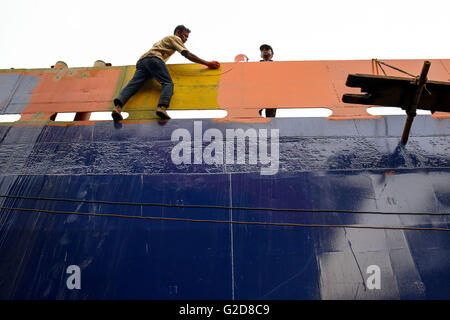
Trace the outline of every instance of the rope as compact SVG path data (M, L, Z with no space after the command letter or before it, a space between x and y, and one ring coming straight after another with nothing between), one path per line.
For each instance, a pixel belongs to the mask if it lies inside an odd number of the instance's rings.
M439 212L435 213L427 212L395 212L373 211L340 210L332 209L313 209L291 208L275 208L253 207L220 206L216 205L195 205L177 204L155 203L118 202L114 201L81 200L75 199L55 198L22 196L14 195L0 195L0 198L8 198L30 200L58 201L69 202L99 204L119 205L142 206L165 207L187 208L210 209L236 210L253 211L263 211L286 212L299 212L306 213L310 212L323 213L339 213L362 214L396 215L427 215L446 216L450 215L450 212Z
M385 75L387 75L386 74L381 65L382 64L393 69L405 74L406 74L414 78L416 78L416 76L407 72L396 67L392 66L388 64L378 60L379 59L375 59L375 61L380 67Z
M378 64L380 67L384 75L387 76L387 74L381 64Z
M4 210L17 211L36 212L54 214L71 214L87 216L108 217L132 219L150 220L173 221L186 222L211 223L234 224L250 225L269 226L296 227L323 228L349 228L364 229L399 230L429 231L450 231L450 228L439 228L417 227L405 227L383 226L372 226L350 225L333 225L311 224L281 223L261 222L239 221L210 220L200 219L179 218L159 217L128 216L127 215L111 214L86 213L78 212L55 211L36 209L20 208L0 207L0 209Z
M382 66L380 65L382 64L400 72L404 73L414 78L418 79L418 76L416 76L400 69L385 63L376 59L373 60L375 61L378 67L378 64L386 77L387 75ZM424 89L430 96L431 94L431 93L427 88L425 83Z

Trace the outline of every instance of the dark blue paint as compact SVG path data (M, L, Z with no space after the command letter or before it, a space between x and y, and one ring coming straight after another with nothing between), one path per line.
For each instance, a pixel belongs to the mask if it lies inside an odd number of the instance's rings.
M32 91L39 82L39 76L33 76L10 73L8 74L0 74L0 114L17 114L22 112L28 105L30 103Z
M0 298L5 299L425 299L449 299L450 239L448 232L315 228L150 220L2 211L0 217ZM398 144L404 117L389 117L378 120L330 121L323 119L275 119L268 124L217 123L203 120L203 131L215 127L224 133L227 128L280 128L280 172L271 176L260 176L260 165L173 165L169 154L175 143L169 140L174 129L182 127L193 133L193 121L170 120L164 127L156 123L124 124L118 130L112 123L102 122L89 126L0 127L0 190L2 194L105 201L287 208L355 210L450 212L450 160L449 121L417 116L414 124L410 139L406 148ZM355 215L348 213L288 212L148 207L10 199L0 198L1 206L133 216L183 218L228 221L309 224L403 226L450 228L448 216ZM382 290L370 291L365 284L367 267L373 264L381 266ZM82 290L66 289L66 268L74 263L82 269Z

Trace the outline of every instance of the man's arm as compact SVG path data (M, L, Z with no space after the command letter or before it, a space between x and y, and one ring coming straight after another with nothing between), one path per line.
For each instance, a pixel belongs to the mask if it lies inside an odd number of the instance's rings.
M193 62L205 65L212 69L216 69L220 67L220 63L219 63L216 61L211 61L209 62L202 59L198 57L192 53L187 50L183 50L181 53L184 57Z

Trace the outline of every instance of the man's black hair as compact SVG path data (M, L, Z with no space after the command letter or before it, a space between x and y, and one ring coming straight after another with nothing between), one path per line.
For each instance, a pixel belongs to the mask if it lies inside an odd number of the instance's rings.
M174 32L174 36L178 30L179 31L182 33L183 31L187 31L189 33L192 31L183 25L179 25L175 28Z
M264 44L260 46L260 51L262 51L264 49L270 49L272 53L273 56L274 54L273 50L271 46L267 44Z

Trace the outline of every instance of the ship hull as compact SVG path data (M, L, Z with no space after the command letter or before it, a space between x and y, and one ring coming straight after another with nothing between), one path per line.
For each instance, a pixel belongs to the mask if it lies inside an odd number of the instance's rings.
M347 299L450 299L450 244L448 215L438 215L450 211L450 120L417 115L407 146L399 144L405 116L388 116L380 119L331 121L323 118L277 118L261 124L219 122L211 120L171 120L164 125L158 122L124 123L118 127L109 122L67 126L48 125L0 127L2 163L0 181L1 204L0 229L0 299ZM205 158L195 160L195 154L202 156L210 143L202 136L209 128L223 132L222 147L226 150L226 129L267 130L269 146L271 129L278 130L279 162L275 172L261 174L268 165L259 162L230 163L225 156L213 164L205 163ZM179 141L173 139L174 130L183 128L191 135L192 163L175 164L173 152ZM69 266L80 267L76 280ZM251 150L251 143L247 139L246 151ZM81 287L72 287L77 279ZM294 209L288 212L272 209ZM201 124L201 134L195 131ZM404 214L421 212L425 215Z

